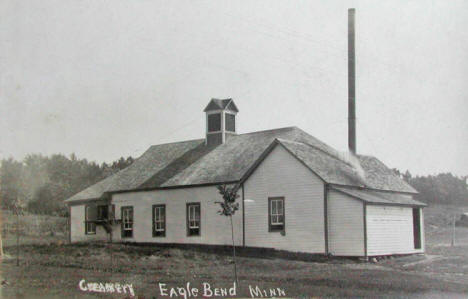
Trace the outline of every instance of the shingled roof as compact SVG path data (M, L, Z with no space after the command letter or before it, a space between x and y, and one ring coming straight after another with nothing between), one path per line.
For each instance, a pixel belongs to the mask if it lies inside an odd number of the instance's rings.
M326 182L332 184L364 187L372 189L414 193L418 192L398 176L375 157L360 155L352 156L342 153L333 154L320 149L307 143L288 140L278 139L281 144L295 156Z
M174 188L187 186L238 182L245 177L265 154L279 144L283 146L326 182L331 184L346 185L401 192L416 193L414 189L403 181L382 163L374 157L357 155L358 164L324 143L296 127L287 127L278 129L242 134L230 137L226 143L214 147L206 146L204 139L195 140L151 146L144 154L128 167L71 197L68 202L91 199L97 199L106 193L134 190L139 190L163 188Z

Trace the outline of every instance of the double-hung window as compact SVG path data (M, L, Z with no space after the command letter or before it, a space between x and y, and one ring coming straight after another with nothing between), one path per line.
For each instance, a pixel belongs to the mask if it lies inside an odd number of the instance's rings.
M93 209L97 208L93 205L89 205L85 206L85 234L89 235L94 234L96 234L96 230L95 215L95 210Z
M274 198L269 198L269 230L270 232L279 231L285 231L285 217L284 198L282 197L276 197Z
M200 234L201 223L200 222L200 203L188 203L187 206L187 235L190 236L199 236Z
M153 237L164 237L165 235L166 223L166 219L165 205L153 205Z
M122 223L121 227L122 233L122 238L129 238L133 237L133 207L129 206L125 207L122 207L121 210Z

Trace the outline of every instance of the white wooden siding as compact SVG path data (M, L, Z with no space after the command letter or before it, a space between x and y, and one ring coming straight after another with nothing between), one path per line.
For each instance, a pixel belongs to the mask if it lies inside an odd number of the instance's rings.
M116 219L121 219L121 206L133 206L134 219L133 230L133 238L124 238L124 241L135 242L178 243L220 245L232 245L230 221L229 217L218 215L219 205L214 202L222 200L221 196L215 186L205 187L187 188L134 192L115 194L112 197L112 202L115 206ZM187 236L186 215L186 203L199 202L201 205L201 236ZM153 237L152 232L152 205L157 204L166 204L166 232L165 237ZM237 198L240 206L238 211L233 217L235 240L235 245L242 246L242 198ZM116 225L114 232L113 239L117 241L121 240L121 236L120 225Z
M319 253L325 253L324 220L324 183L315 175L279 144L263 161L244 184L245 192L245 232L246 246L257 247L273 248L298 252ZM285 236L278 232L269 232L268 221L268 197L284 197L285 213Z
M94 241L104 241L108 239L107 233L101 225L96 225L96 234L92 234L86 235L85 232L85 204L80 205L74 205L70 207L71 229L71 242Z
M367 221L367 248L369 256L378 255L404 254L415 253L424 251L424 231L421 229L422 249L414 249L413 224L413 216L411 207L400 207L371 205L367 205L367 213L366 217Z
M328 193L328 215L329 251L332 255L339 256L365 256L364 239L364 211L363 202L341 193L331 190Z

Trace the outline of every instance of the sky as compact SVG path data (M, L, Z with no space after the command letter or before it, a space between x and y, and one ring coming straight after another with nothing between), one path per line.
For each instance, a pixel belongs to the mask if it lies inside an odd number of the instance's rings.
M468 14L468 1L245 1L45 0L32 1L0 0L0 158L22 159L29 153L76 155L98 163L113 161L122 156L139 156L151 145L205 137L205 119L203 110L211 98L233 98L240 111L237 117L238 133L292 126L296 126L341 151L347 151L347 9L356 7L356 67L357 153L376 156L388 166L422 175L449 172L459 175L468 175Z

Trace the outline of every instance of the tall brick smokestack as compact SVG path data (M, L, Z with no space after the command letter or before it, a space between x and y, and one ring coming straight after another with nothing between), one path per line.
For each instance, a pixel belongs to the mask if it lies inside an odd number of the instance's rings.
M348 146L351 153L356 154L356 119L355 96L355 9L351 7L348 11Z

